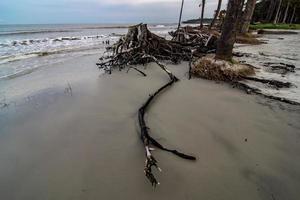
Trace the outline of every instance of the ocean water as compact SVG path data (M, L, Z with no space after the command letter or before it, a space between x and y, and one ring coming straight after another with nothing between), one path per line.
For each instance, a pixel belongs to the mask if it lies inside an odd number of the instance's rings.
M104 51L107 44L104 42L108 41L112 44L119 39L121 35L126 33L129 24L61 24L59 25L0 25L0 83L31 73L40 68L49 66L54 63L60 62L77 57L93 54L99 54L99 58ZM294 86L291 88L278 90L268 86L249 81L245 82L253 87L261 89L264 93L286 98L295 101L300 102L300 62L299 58L300 52L300 32L296 35L266 35L261 38L268 43L260 45L239 45L238 43L233 51L247 53L248 57L238 58L257 67L257 76L260 77L291 82ZM263 65L267 62L281 62L296 65L295 73L288 73L284 75L272 72ZM168 31L176 29L177 24L150 24L148 29L164 37L168 37Z
M111 44L118 40L121 35L126 33L129 24L77 24L75 25L0 25L0 79L14 78L31 72L39 68L56 62L60 62L66 59L70 59L75 56L80 56L90 54L103 53L107 45L105 42L109 40L110 44ZM150 29L165 36L171 28L176 26L173 24L160 25L152 24L154 25L149 25Z

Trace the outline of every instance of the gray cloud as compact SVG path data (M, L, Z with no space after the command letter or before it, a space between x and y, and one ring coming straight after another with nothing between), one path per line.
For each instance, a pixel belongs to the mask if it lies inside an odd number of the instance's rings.
M9 23L131 23L144 22L148 23L171 22L177 22L181 3L181 0L43 0L39 1L33 0L11 0L6 2L6 7L0 15L0 18L5 19ZM201 0L186 0L183 13L183 19L199 18L201 10L198 6ZM212 17L215 9L216 9L218 0L211 0L207 2L204 17ZM225 8L227 1L223 1L223 8Z

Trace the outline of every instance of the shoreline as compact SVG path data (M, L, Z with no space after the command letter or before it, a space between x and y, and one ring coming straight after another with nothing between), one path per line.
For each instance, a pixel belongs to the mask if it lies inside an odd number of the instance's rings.
M258 96L246 94L225 84L215 84L215 82L199 79L187 80L188 63L167 66L181 80L154 101L145 119L150 127L151 135L164 145L191 153L197 157L197 162L189 162L159 150L153 151L163 172L157 174L161 184L154 192L143 174L144 160L143 146L140 141L138 131L137 110L151 93L168 81L168 77L154 64L147 65L144 71L148 76L144 77L134 70L120 72L116 70L110 75L102 75L95 65L99 55L93 55L74 59L37 70L33 73L15 79L9 87L14 90L14 95L18 94L23 103L12 104L8 107L0 109L0 186L0 197L4 199L94 199L98 198L109 199L131 199L141 195L145 199L221 199L269 199L273 196L277 199L296 199L300 183L300 175L298 171L300 164L299 156L300 128L298 122L300 112L294 107L267 100ZM72 92L67 89L69 82Z

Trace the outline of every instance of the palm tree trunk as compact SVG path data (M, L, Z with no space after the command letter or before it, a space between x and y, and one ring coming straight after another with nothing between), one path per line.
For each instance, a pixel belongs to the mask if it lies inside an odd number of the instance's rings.
M270 22L273 16L275 8L276 8L276 0L270 0L270 4L271 3L269 8L268 11L267 15L265 20L268 22Z
M278 5L275 17L273 23L276 24L278 20L279 16L279 12L281 7L282 1L283 0L279 0L279 5Z
M256 1L257 0L247 0L245 11L244 11L242 19L242 23L240 32L243 33L243 34L248 32L250 23L254 12Z
M290 24L292 24L294 20L295 13L296 9L296 6L294 6L293 13L290 20Z
M182 2L180 12L179 18L178 27L177 29L178 31L181 25L182 13L183 12L184 0L182 0Z
M236 26L236 30L239 32L241 30L242 24L242 17L244 12L244 8L245 2L247 0L242 0L241 4L241 8L238 15L238 22Z
M219 0L218 3L217 9L215 13L214 17L209 27L209 30L213 27L218 16L221 8L222 0Z
M240 13L242 8L242 4L243 0L229 0L227 7L226 17L225 18L222 30L222 33L218 42L216 55L216 59L219 59L231 61L232 57L232 53L234 42L235 44L237 28L238 20L239 22L238 17Z
M203 21L205 6L205 0L202 0L202 8L201 15L200 24L200 28L203 28Z
M284 13L283 15L283 9L285 8L282 8L279 13L279 17L278 18L277 23L281 23L283 18Z
M289 8L290 1L289 3L289 0L285 11L285 12L283 20L283 23L286 23L287 16Z

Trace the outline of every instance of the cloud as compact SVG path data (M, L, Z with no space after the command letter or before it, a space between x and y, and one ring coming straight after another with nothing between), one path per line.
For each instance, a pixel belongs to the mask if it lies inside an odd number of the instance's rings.
M6 0L4 1L0 1L0 18L6 20L6 23L132 23L143 22L148 23L177 22L181 4L181 0L42 0L38 1L34 0ZM201 0L185 0L183 15L183 20L193 18L198 18L201 12L199 6L198 6ZM206 7L204 17L212 17L215 9L216 9L218 0L211 0L206 2ZM223 8L225 7L226 1L223 1Z
M180 2L181 4L181 0L87 0L83 2L89 3L97 3L119 5L125 5L123 4L132 5L144 4L155 3L165 3L176 2ZM82 2L81 0L62 0L65 2Z

